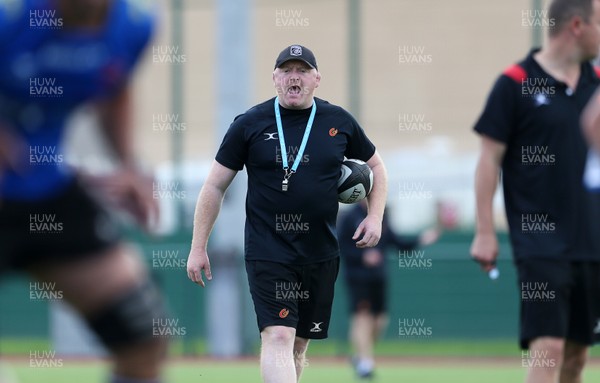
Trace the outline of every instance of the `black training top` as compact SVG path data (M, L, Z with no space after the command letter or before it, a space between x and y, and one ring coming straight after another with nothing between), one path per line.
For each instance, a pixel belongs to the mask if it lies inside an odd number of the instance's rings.
M386 260L378 265L369 267L364 264L363 255L370 248L356 248L356 241L352 237L358 226L367 214L367 210L361 204L357 203L340 216L338 222L338 235L344 268L343 269L345 277L353 281L359 280L362 282L387 279L387 271L389 264ZM419 238L416 236L399 236L390 228L386 213L383 218L381 238L376 248L383 252L384 256L387 255L387 251L391 248L402 251L410 251L416 249L419 244Z
M600 260L600 194L591 194L585 190L582 180L588 147L582 134L580 123L580 114L600 82L591 64L587 63L581 65L581 75L575 91L546 73L533 57L536 51L532 51L525 60L508 68L495 83L482 115L475 126L475 131L507 145L502 164L503 189L511 240L515 258L543 257L576 260Z
M290 179L288 191L282 191L283 172L279 139L275 117L274 98L252 108L235 119L225 136L215 159L225 167L235 170L242 170L245 165L248 173L248 189L246 201L245 256L247 260L264 260L292 264L306 264L320 262L339 256L339 250L336 234L336 218L338 210L337 185L344 157L367 161L374 155L375 148L355 119L343 109L315 97L317 109L311 133L298 170ZM290 168L298 152L311 110L291 110L280 107L289 164Z

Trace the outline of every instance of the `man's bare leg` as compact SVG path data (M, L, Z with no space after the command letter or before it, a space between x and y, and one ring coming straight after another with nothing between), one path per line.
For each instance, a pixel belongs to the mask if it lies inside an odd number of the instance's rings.
M296 383L297 378L293 351L295 339L295 329L290 327L280 326L267 326L261 333L261 372L264 383Z

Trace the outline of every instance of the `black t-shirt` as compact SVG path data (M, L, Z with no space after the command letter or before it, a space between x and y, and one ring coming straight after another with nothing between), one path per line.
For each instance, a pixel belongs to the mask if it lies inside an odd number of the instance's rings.
M290 264L306 264L320 262L339 256L339 250L336 234L336 218L338 210L337 185L344 157L368 161L375 152L375 148L355 119L343 109L315 97L317 109L311 133L301 162L296 173L290 178L288 191L282 191L283 172L280 146L275 118L274 98L252 108L235 119L225 136L215 159L225 167L235 170L241 170L246 166L248 177L248 188L246 201L245 256L247 260L264 260ZM299 149L311 110L291 110L280 107L289 165L291 167Z
M586 192L582 180L588 148L580 126L580 114L600 82L591 64L587 63L581 65L581 76L574 92L564 83L555 79L545 72L532 56L537 52L533 50L525 60L508 68L497 80L488 99L483 113L475 126L475 131L506 144L506 152L502 162L502 178L506 211L514 254L517 259L525 257L559 258L575 260L600 260L600 195Z

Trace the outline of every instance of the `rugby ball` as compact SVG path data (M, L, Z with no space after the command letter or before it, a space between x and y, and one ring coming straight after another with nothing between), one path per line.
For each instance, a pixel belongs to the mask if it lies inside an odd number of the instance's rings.
M347 204L353 204L367 197L372 190L373 182L373 173L369 166L363 161L356 159L347 159L342 163L340 176L337 183L338 191L338 201Z

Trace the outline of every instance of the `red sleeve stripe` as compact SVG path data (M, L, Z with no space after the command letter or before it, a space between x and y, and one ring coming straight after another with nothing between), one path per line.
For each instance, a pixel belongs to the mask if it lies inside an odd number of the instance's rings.
M598 78L599 77L600 79L600 67L596 66L593 66L595 72Z
M520 84L521 83L525 80L527 79L527 72L520 65L516 64L514 64L508 68L502 73Z

